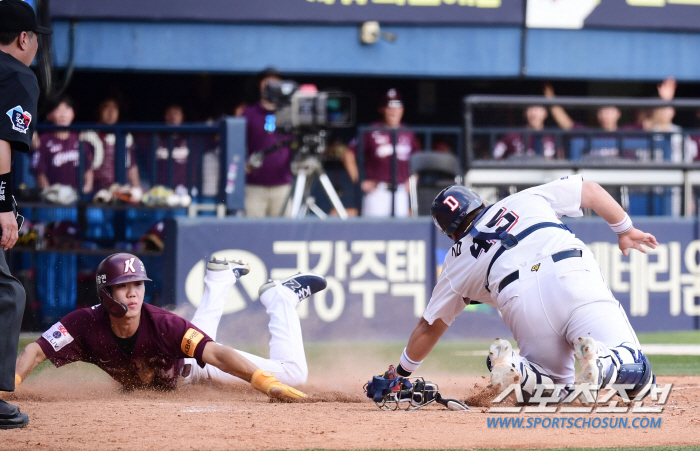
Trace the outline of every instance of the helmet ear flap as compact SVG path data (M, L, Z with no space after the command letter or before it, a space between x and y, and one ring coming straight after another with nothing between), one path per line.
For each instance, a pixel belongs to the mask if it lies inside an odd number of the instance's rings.
M128 310L126 305L115 300L111 295L106 287L101 287L98 292L101 302L103 306L111 316L113 316L116 318L121 318L125 316Z

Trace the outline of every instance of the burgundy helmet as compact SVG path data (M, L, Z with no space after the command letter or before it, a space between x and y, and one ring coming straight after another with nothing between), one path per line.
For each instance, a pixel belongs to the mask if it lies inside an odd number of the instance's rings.
M107 287L123 283L138 281L150 281L147 275L143 262L137 257L128 253L117 253L111 255L102 261L97 269L96 281L98 294L102 304L109 314L117 318L122 318L128 310L126 305L115 300L111 295Z

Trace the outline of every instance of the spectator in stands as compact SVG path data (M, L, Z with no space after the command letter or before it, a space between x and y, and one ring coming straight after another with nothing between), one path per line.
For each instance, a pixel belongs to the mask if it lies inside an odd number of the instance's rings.
M174 188L181 186L188 188L188 174L191 150L189 148L187 136L176 133L159 135L158 146L156 149L156 170L157 172L156 183ZM185 118L182 106L178 104L172 104L167 107L164 112L164 121L166 125L177 127L182 125ZM170 177L170 167L172 164L172 180Z
M37 296L41 304L42 315L46 324L51 324L75 309L77 294L77 255L62 253L42 253L36 257L37 280L41 281L37 286ZM37 186L42 189L54 184L68 185L79 191L80 135L73 131L57 131L40 134L37 147L32 156L31 170L35 175ZM39 208L35 214L35 221L46 224L47 229L61 221L65 225L67 220L74 224L78 221L77 208ZM70 126L75 116L72 99L64 96L51 102L51 106L47 118L52 123L58 126ZM92 174L90 156L92 152L91 146L83 141L82 146L85 153L85 168L83 192L88 192L87 188L92 185Z
M392 155L394 154L393 135L389 130L368 131L360 138L363 139L365 176L360 185L364 195L362 203L362 216L386 217L392 215ZM409 197L408 193L409 161L411 154L420 150L421 145L414 133L408 130L402 130L397 133L396 156L395 193L393 197L394 216L404 217L409 215ZM383 127L387 129L401 129L406 126L401 122L404 112L404 106L401 95L397 90L392 88L382 97L379 108L382 120L371 124L375 127ZM358 140L354 139L350 145L351 152L344 153L345 167L353 180L359 180L356 156L358 149Z
M691 161L695 158L697 152L690 137L684 140L681 127L673 122L676 113L675 108L670 106L652 109L650 117L650 125L649 130L654 132L669 133L673 134L657 134L653 135L653 156L654 160L668 160L676 162ZM674 99L677 86L675 79L670 76L657 86L660 98L663 100L670 101Z
M526 128L536 133L510 133L502 137L497 143L494 148L493 155L496 160L504 159L512 156L527 155L536 155L543 156L548 159L552 159L556 157L555 138L550 134L537 133L542 131L548 115L547 109L541 105L532 105L525 108L524 115L527 123ZM522 143L525 138L526 144Z
M700 161L700 134L695 134L688 137L689 141L688 150L689 155L692 157L693 161ZM698 124L700 124L700 110L696 110L696 117L698 120ZM695 128L700 128L700 126L696 126Z
M615 135L610 135L603 134L590 136L590 148L587 152L587 155L601 157L616 157L620 156L620 151L617 144L617 139ZM618 123L621 116L621 113L618 107L610 105L601 107L597 111L596 117L599 125L604 131L613 132L618 131ZM550 108L551 113L553 118L560 128L566 130L587 128L585 125L575 122L561 106L555 105ZM570 151L574 160L583 151L582 147L586 145L586 138L575 137L572 141ZM548 83L544 87L544 96L550 98L555 98L554 87Z
M67 185L73 187L76 191L80 190L79 177L81 138L77 132L71 131L56 131L41 134L35 142L36 148L32 155L31 170L35 176L37 187L44 189L54 184ZM75 115L73 102L71 98L64 96L53 101L47 119L56 126L69 126L73 122ZM85 169L82 191L86 193L92 191L93 179L93 172L90 168L92 149L88 143L82 143L85 155Z
M241 117L248 106L248 104L244 101L240 101L233 107L232 112L235 117Z
M681 134L667 135L659 135L660 139L654 139L661 142L653 144L653 153L648 147L648 140L642 136L625 135L621 138L614 135L599 134L590 136L590 149L587 155L606 157L621 157L640 160L662 160L683 161L683 140ZM597 114L598 123L603 130L615 133L618 129L668 132L680 132L680 127L672 123L676 110L672 107L664 107L656 108L650 111L644 109L637 111L635 124L618 128L618 124L621 114L619 109L614 106L606 106L598 109ZM553 117L560 127L566 130L587 128L582 124L576 123L571 119L563 108L559 106L551 106L551 112ZM675 96L676 84L675 79L669 77L656 86L660 98L669 101ZM579 138L573 137L571 144L571 154L579 154L581 149L574 149L585 145L585 138ZM546 84L544 90L545 97L554 98L554 90L551 84ZM623 149L617 149L620 144Z
M291 189L292 175L290 166L293 155L288 145L284 143L288 137L275 132L275 111L277 106L265 97L265 89L269 82L281 80L281 74L275 68L269 67L259 74L258 85L261 96L259 101L245 108L241 115L247 119L246 131L247 153L249 159L251 155L260 153L263 158L261 166L256 168L246 163L245 212L246 216L251 217L280 216L282 214Z
M83 139L90 142L94 150L92 169L94 173L94 182L93 186L86 185L87 192L96 191L109 188L115 181L115 151L116 137L114 133L103 131L96 132L88 131L83 134ZM134 159L134 138L129 132L126 136L126 155L127 181L133 187L140 187L139 171ZM98 120L100 124L114 125L118 122L120 113L119 106L116 100L112 98L108 98L101 103L98 110Z

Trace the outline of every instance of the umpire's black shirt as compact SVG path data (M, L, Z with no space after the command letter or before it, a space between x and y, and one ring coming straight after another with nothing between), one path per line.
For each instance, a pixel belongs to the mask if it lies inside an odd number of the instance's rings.
M0 51L0 139L4 140L9 142L13 151L29 152L37 114L37 104L40 91L36 77L28 67L11 55Z

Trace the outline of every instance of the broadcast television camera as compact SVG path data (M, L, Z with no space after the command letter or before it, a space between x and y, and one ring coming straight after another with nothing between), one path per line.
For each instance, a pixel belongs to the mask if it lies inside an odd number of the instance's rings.
M304 217L309 209L322 218L327 216L315 203L310 191L313 181L317 176L339 216L343 219L347 219L347 214L321 163L319 156L325 153L328 129L353 127L355 123L355 100L352 94L329 90L320 92L315 85L300 85L290 80L275 80L267 83L262 94L264 99L276 105L274 117L274 127L267 123L264 129L288 136L290 139L282 139L270 148L252 154L247 161L252 168L261 167L264 156L287 144L294 153L291 169L296 178L294 184L291 213L291 217Z
M312 132L324 128L347 128L355 125L355 102L353 94L334 91L318 91L314 85L302 85L290 80L270 81L266 86L263 95L269 101L277 105L277 110L275 114L277 131L284 133Z

